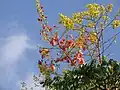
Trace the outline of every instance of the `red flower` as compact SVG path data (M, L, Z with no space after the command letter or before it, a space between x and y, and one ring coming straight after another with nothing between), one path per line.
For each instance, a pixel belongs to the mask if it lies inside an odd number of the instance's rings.
M68 48L70 48L74 46L75 45L73 40L70 40L66 41L66 44Z
M52 38L50 42L51 45L54 46L58 44L58 33L55 33L57 34L53 37Z
M71 59L69 56L65 56L64 58L63 56L63 60L68 61L66 62L70 62L70 58Z
M57 45L58 42L57 41L55 38L52 38L50 42L51 45L53 46Z
M84 58L77 58L78 64L85 64L85 62Z
M85 64L85 61L83 57L83 53L80 51L74 55L74 60L77 60L78 64Z
M79 52L75 54L74 57L75 58L82 58L83 57L83 53L81 52Z
M67 49L66 45L62 46L58 46L64 51L68 50Z
M65 39L63 38L60 42L61 45L64 45L65 43Z
M54 64L51 64L50 67L51 70L54 71L55 71L55 67Z

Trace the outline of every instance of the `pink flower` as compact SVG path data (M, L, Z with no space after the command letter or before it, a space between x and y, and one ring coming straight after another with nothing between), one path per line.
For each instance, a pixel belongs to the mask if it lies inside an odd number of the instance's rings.
M68 48L70 48L74 46L75 45L73 40L70 40L66 41L66 44Z
M78 65L79 64L85 64L85 62L84 58L77 58Z
M64 45L65 43L65 39L63 38L60 42L61 45Z
M58 33L55 33L57 34L53 37L52 38L50 42L51 45L54 46L58 44Z
M74 60L77 60L78 64L85 64L85 61L83 57L83 53L82 52L78 52L78 53L74 55Z

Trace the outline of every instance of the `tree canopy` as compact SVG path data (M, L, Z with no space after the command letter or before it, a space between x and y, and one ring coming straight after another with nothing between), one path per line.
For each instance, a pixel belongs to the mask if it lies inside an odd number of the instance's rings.
M105 31L109 29L108 28L112 30L116 29L120 27L120 11L119 9L113 17L109 16L113 9L113 4L103 5L95 3L90 4L86 5L86 10L81 12L79 11L74 13L73 12L71 17L65 15L61 13L59 15L59 26L55 25L51 26L48 23L47 18L48 18L44 13L43 6L41 6L40 1L36 0L36 5L39 16L38 20L41 25L40 35L41 35L43 40L48 44L48 47L44 47L40 46L39 48L39 52L41 56L41 58L38 62L38 66L40 70L40 73L45 76L45 80L38 80L40 79L35 80L35 83L40 84L41 84L49 90L115 90L120 89L120 63L117 61L108 57L110 55L106 55L106 50L108 50L111 45L116 42L116 38L119 34L120 32L119 31L108 39L107 41L105 38ZM69 66L68 67L64 69L62 73L59 73L59 69L61 69L62 62ZM63 28L64 26L64 30L61 30L61 26Z

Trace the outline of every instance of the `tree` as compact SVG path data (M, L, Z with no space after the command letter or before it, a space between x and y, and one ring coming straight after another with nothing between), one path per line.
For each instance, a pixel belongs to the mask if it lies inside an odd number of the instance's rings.
M107 90L120 89L120 63L112 59L108 59L108 55L105 54L106 50L110 47L113 42L116 42L116 37L120 32L118 32L107 40L105 40L104 35L104 34L108 27L112 27L109 29L115 29L120 27L120 22L119 18L120 14L120 9L113 18L110 17L110 13L112 12L113 5L111 4L106 5L106 6L94 3L93 4L89 4L87 5L87 9L86 11L78 12L73 13L71 17L66 16L61 13L59 15L60 17L59 24L64 26L64 31L61 30L59 26L52 26L52 27L48 25L47 18L44 14L43 6L40 5L40 1L36 0L37 11L39 15L38 21L40 22L42 28L40 31L41 36L42 36L44 41L50 46L48 47L40 47L40 48L39 52L41 56L41 60L38 61L38 66L40 70L40 73L45 76L45 80L41 81L39 79L34 81L36 82L34 83L41 84L51 90ZM60 65L63 63L67 63L68 67L64 69L63 73L59 73ZM54 57L52 57L52 54L54 54Z

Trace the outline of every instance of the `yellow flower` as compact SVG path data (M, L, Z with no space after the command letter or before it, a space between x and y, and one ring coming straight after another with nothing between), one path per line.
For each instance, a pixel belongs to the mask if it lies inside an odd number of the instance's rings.
M100 11L102 15L103 14L105 13L105 8L102 4L100 7Z
M84 16L89 16L89 12L87 11L83 11L82 14Z
M98 17L100 14L100 6L101 5L97 4L93 3L95 4L88 4L87 6L89 14L91 17Z
M67 29L73 29L74 27L74 22L73 22L71 18L70 20L70 18L66 16L61 13L60 14L60 23L64 25Z
M90 9L94 6L92 4L88 4L87 7L89 9Z
M100 16L100 14L104 14L105 12L105 7L104 6L99 4L93 3L94 4L89 4L87 5L89 16L94 18Z
M102 17L104 21L108 20L109 17L107 16L102 16Z
M85 37L86 36L82 35L78 38L77 38L76 42L76 46L82 49L83 49L87 46L85 44L86 42Z
M43 9L42 9L40 4L40 0L36 0L36 2L37 12L39 13L40 19L41 17L44 21L46 18L44 14Z
M72 15L72 19L75 23L82 24L83 18L82 20L83 16L81 12L77 12L79 13L75 13Z
M80 28L81 34L85 32L86 29L83 27Z
M89 10L90 16L93 17L98 17L100 15L100 11L98 10Z
M100 5L95 3L93 4L88 4L87 6L88 10L98 10L100 7Z
M88 22L88 27L93 28L95 27L95 23L94 22L90 22L89 24Z
M48 34L46 33L42 33L43 37L42 39L44 40L48 40L49 38L48 39Z
M87 7L89 10L94 9L94 10L98 10L100 7L100 5L95 3L91 4L88 4Z
M42 56L42 58L46 58L49 57L49 51L50 53L49 49L43 49L39 51Z
M120 27L120 20L114 20L112 24L113 29L119 27Z
M108 12L111 12L113 7L113 4L108 4L106 8L107 13Z
M97 40L97 34L95 32L91 32L89 36L89 40L93 43L95 43Z

